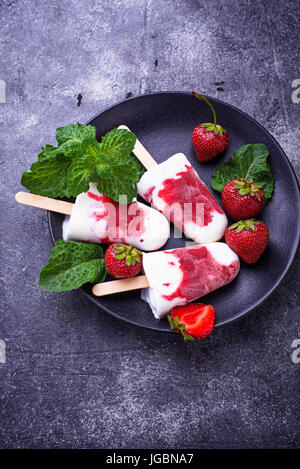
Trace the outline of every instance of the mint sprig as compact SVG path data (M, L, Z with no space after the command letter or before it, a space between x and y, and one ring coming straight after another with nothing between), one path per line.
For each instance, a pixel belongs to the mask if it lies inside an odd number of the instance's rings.
M254 182L263 188L266 200L270 199L272 195L274 187L274 179L271 172L270 167L267 161L269 154L267 147L263 144L250 144L240 147L229 160L229 161L220 165L215 171L212 176L211 187L221 193L226 183L234 179L241 178L252 178Z
M38 156L38 161L31 166L30 170L23 173L21 182L31 193L51 197L75 197L79 194L88 190L90 182L97 183L98 190L114 200L119 202L119 195L126 195L129 203L137 194L137 184L143 171L140 165L132 154L136 139L135 135L125 129L114 129L106 134L100 143L96 140L96 129L92 126L85 126L78 123L59 128L56 135L58 146L46 145Z
M50 252L51 255L47 265L41 270L39 286L46 290L57 292L67 291L76 289L88 282L93 283L103 282L106 276L106 272L104 264L103 253L101 246L93 244L88 244L71 241L56 241L54 247Z

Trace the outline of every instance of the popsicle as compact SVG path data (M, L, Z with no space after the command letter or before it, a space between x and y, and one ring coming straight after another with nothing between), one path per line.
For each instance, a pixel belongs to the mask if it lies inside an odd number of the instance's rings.
M95 285L92 292L97 296L103 296L109 294L143 288L142 297L149 305L155 317L159 319L165 316L173 307L186 304L196 300L209 293L231 282L237 276L240 266L239 258L230 248L227 244L218 242L204 244L143 254L143 266L145 275L132 278L113 281Z
M217 242L202 245L162 251L155 253L146 253L143 257L143 267L149 283L149 288L142 291L142 297L150 306L155 317L158 318L164 317L173 307L189 303L231 282L238 275L240 265L238 256L224 243Z
M24 192L18 192L15 197L18 203L67 215L63 225L63 236L65 240L69 239L81 241L88 241L96 243L102 243L125 242L144 251L153 251L163 246L169 237L170 232L169 221L159 212L139 202L133 202L127 205L118 203L99 193L95 185L91 183L89 191L78 196L75 204Z
M223 236L227 227L227 217L218 203L199 176L187 158L183 153L177 153L159 165L153 165L141 178L138 184L138 191L139 195L170 219L187 237L198 243L203 243L212 242L220 240ZM138 158L138 153L134 151Z
M106 196L99 193L96 185L91 183L89 191L78 195L70 217L66 217L63 226L63 240L71 240L86 241L95 243L108 244L116 242L124 242L144 251L153 251L158 249L164 245L169 237L170 233L169 221L158 211L139 202L133 202L127 205L118 203Z

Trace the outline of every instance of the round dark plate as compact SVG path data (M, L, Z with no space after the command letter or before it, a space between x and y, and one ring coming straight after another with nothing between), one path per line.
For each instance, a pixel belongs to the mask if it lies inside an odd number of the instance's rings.
M242 262L239 275L232 283L204 297L201 301L214 305L216 313L216 326L231 322L251 311L265 301L281 282L292 262L298 246L300 230L299 214L300 210L299 186L292 167L282 149L272 136L258 123L248 115L233 106L209 97L215 108L218 121L230 133L230 144L225 152L208 163L202 164L197 160L192 144L192 132L195 126L212 120L211 112L205 103L194 98L190 93L178 92L162 92L129 99L116 104L93 118L87 123L96 126L98 139L113 128L121 124L127 125L136 135L159 164L175 153L184 152L209 188L212 173L219 164L229 159L240 146L251 143L265 143L270 153L269 161L275 180L275 189L273 197L262 213L261 219L270 227L270 242L260 260L255 265L247 265ZM141 300L139 291L125 293L99 298L93 297L90 285L86 285L81 290L91 301L110 314L133 324L152 329L163 331L170 331L167 320L155 320L148 305ZM61 225L64 217L54 213L49 213L50 231L53 240L61 239ZM164 249L183 246L186 240L170 238ZM219 194L214 194L219 202Z

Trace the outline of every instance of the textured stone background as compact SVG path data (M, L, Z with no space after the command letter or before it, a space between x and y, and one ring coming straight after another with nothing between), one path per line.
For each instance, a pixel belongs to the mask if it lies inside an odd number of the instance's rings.
M131 93L135 96L158 90L190 90L195 88L237 106L261 122L278 140L300 176L299 145L299 104L293 104L291 82L300 76L299 1L286 0L262 2L258 0L231 1L193 0L109 0L102 1L54 0L48 3L34 0L0 2L0 35L2 50L0 77L7 83L7 103L0 104L1 142L1 273L1 293L0 338L6 342L6 364L0 363L0 447L54 448L59 447L122 448L192 448L299 447L298 431L299 367L291 361L292 341L299 336L299 254L286 278L271 299L254 313L236 323L217 330L207 341L187 346L174 335L160 334L130 326L104 314L77 292L52 294L38 289L38 273L47 260L51 245L45 212L15 205L14 194L20 188L20 175L34 160L42 144L54 142L56 127L76 121L85 122L89 117ZM82 96L81 106L76 105L79 92Z

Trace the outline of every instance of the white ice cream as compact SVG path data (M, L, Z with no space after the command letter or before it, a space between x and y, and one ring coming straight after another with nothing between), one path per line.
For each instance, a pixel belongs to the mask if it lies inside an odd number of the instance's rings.
M101 243L124 242L144 251L153 251L162 247L166 242L170 235L170 230L169 221L159 212L139 202L135 202L128 205L117 204L105 197L105 203L101 200L94 200L102 197L95 184L90 184L90 190L77 196L75 204L72 210L71 218L67 216L63 224L63 240L69 240L86 241L96 243ZM118 219L121 212L131 219L129 223L124 222L121 226Z
M170 295L177 290L182 280L183 274L179 266L179 259L171 254L167 255L164 251L158 251L155 256L150 253L143 255L143 268L149 282L150 287L141 291L141 298L149 304L156 319L159 319L165 316L169 312L171 308L186 303L180 298L175 298L171 303L168 299L164 299L164 295Z
M138 193L156 208L169 218L169 206L159 193L164 187L164 182L171 179L175 182L174 187L180 183L180 178L184 181L188 174L193 178L197 185L194 184L192 188L189 179L180 192L180 200L179 204L181 208L179 216L184 213L184 204L194 204L194 209L196 213L196 200L203 204L203 210L211 211L211 216L212 220L206 225L203 224L203 217L200 216L199 220L185 219L183 228L186 236L198 243L206 243L220 240L224 234L228 224L226 216L194 169L189 161L183 153L177 153L162 163L144 173L138 184ZM212 204L217 204L219 210L212 208ZM180 226L174 219L174 224ZM201 214L201 209L197 213Z
M235 278L239 271L239 257L224 243L217 242L166 251L161 251L153 253L147 253L143 255L143 265L150 287L142 291L142 299L147 302L150 306L154 315L158 319L164 317L170 310L176 306L183 305L195 300L230 282Z

